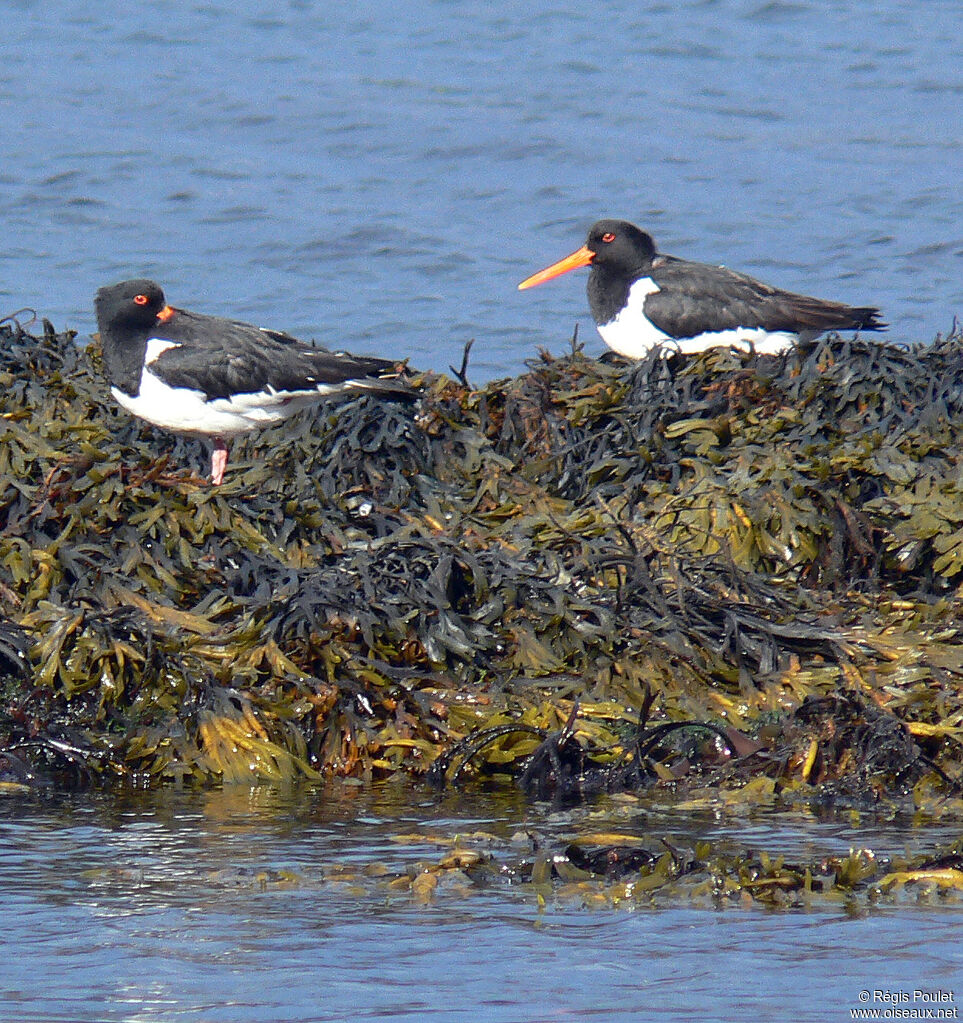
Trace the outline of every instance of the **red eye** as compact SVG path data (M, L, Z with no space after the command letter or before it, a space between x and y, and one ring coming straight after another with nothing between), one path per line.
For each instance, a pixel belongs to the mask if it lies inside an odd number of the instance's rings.
M611 232L606 232L608 233L603 234L601 240L605 243L610 243L615 240L615 234Z
M143 306L148 304L149 300L148 296L143 294L139 294L133 297L134 303Z

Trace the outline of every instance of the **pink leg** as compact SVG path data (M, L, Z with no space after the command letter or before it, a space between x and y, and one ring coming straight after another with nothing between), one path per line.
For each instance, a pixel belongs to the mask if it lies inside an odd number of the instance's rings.
M222 484L228 461L228 449L223 438L217 437L214 440L214 447L212 455L211 470L211 483L216 486Z

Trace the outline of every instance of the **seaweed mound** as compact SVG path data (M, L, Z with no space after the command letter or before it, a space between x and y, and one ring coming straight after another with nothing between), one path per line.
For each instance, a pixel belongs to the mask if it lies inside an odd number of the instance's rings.
M762 773L777 787L865 800L958 788L963 730L959 583L963 565L963 363L958 335L909 349L835 338L783 357L754 357L719 349L691 359L652 357L635 365L541 355L522 376L476 389L441 375L415 375L422 399L412 407L365 397L324 406L235 446L225 485L214 489L195 471L206 463L200 443L172 437L132 419L109 398L96 344L83 349L48 325L40 338L0 324L0 778L73 783L99 776L136 782L280 779L334 773L366 777L401 770L451 782L451 761L461 753L458 775L513 776L535 791L581 792L627 785L743 784Z

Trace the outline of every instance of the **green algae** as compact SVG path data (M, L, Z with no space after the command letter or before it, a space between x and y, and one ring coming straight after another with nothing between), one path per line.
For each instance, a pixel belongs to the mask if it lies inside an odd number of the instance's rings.
M274 781L326 775L428 774L449 784L510 778L537 794L571 796L621 788L663 788L679 799L708 786L750 800L761 781L771 799L931 805L956 795L963 772L963 645L961 639L963 372L959 336L908 349L834 338L785 357L751 357L719 349L689 360L651 358L636 364L540 356L523 375L475 390L440 375L414 375L423 397L414 408L358 399L328 406L237 446L224 486L212 489L195 471L205 463L202 447L140 424L111 403L96 349L46 328L41 338L0 325L0 775L64 783L117 778L138 784Z
M587 833L544 840L533 834L511 841L481 831L466 835L433 833L390 836L394 842L420 847L418 857L330 860L298 870L259 869L223 870L202 880L206 889L250 889L257 892L300 890L334 895L346 900L406 908L431 906L442 911L465 911L475 899L493 897L531 906L536 912L578 909L627 912L684 906L699 910L829 911L862 914L878 909L928 905L957 910L963 903L963 853L959 840L923 854L882 855L865 846L840 854L788 858L727 840L644 838L628 833ZM94 886L101 878L89 871L84 880Z

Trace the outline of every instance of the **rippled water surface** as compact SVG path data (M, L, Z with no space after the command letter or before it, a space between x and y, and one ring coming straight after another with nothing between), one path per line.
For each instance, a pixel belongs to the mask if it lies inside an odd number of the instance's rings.
M618 826L620 830L767 848L788 858L838 854L871 842L878 855L913 851L955 836L890 825L882 828L802 817L752 820L715 813L606 803L566 813L510 795L436 796L408 788L341 788L284 794L265 789L186 794L167 791L122 797L78 795L22 804L9 798L0 804L0 907L5 951L0 960L0 1021L239 1021L436 1020L549 1021L570 1019L827 1021L848 1019L862 989L960 989L963 967L959 909L932 902L849 915L844 906L807 913L740 909L580 909L577 900L542 906L529 886L509 883L438 895L426 904L376 878L338 884L338 868L381 866L393 874L418 861L438 861L442 840L458 835L506 863L531 845Z
M883 308L895 341L929 341L963 311L963 8L954 0L917 5L874 1L700 0L531 4L508 0L413 0L388 4L165 0L89 3L4 1L0 67L0 224L0 316L26 304L86 337L94 329L90 298L98 285L142 272L159 278L174 303L280 327L350 349L410 357L416 366L445 370L474 336L474 379L516 372L539 345L561 353L577 320L592 353L603 349L586 310L584 272L524 294L514 290L521 277L578 246L588 224L601 215L623 216L647 225L667 252L744 269L784 287Z

